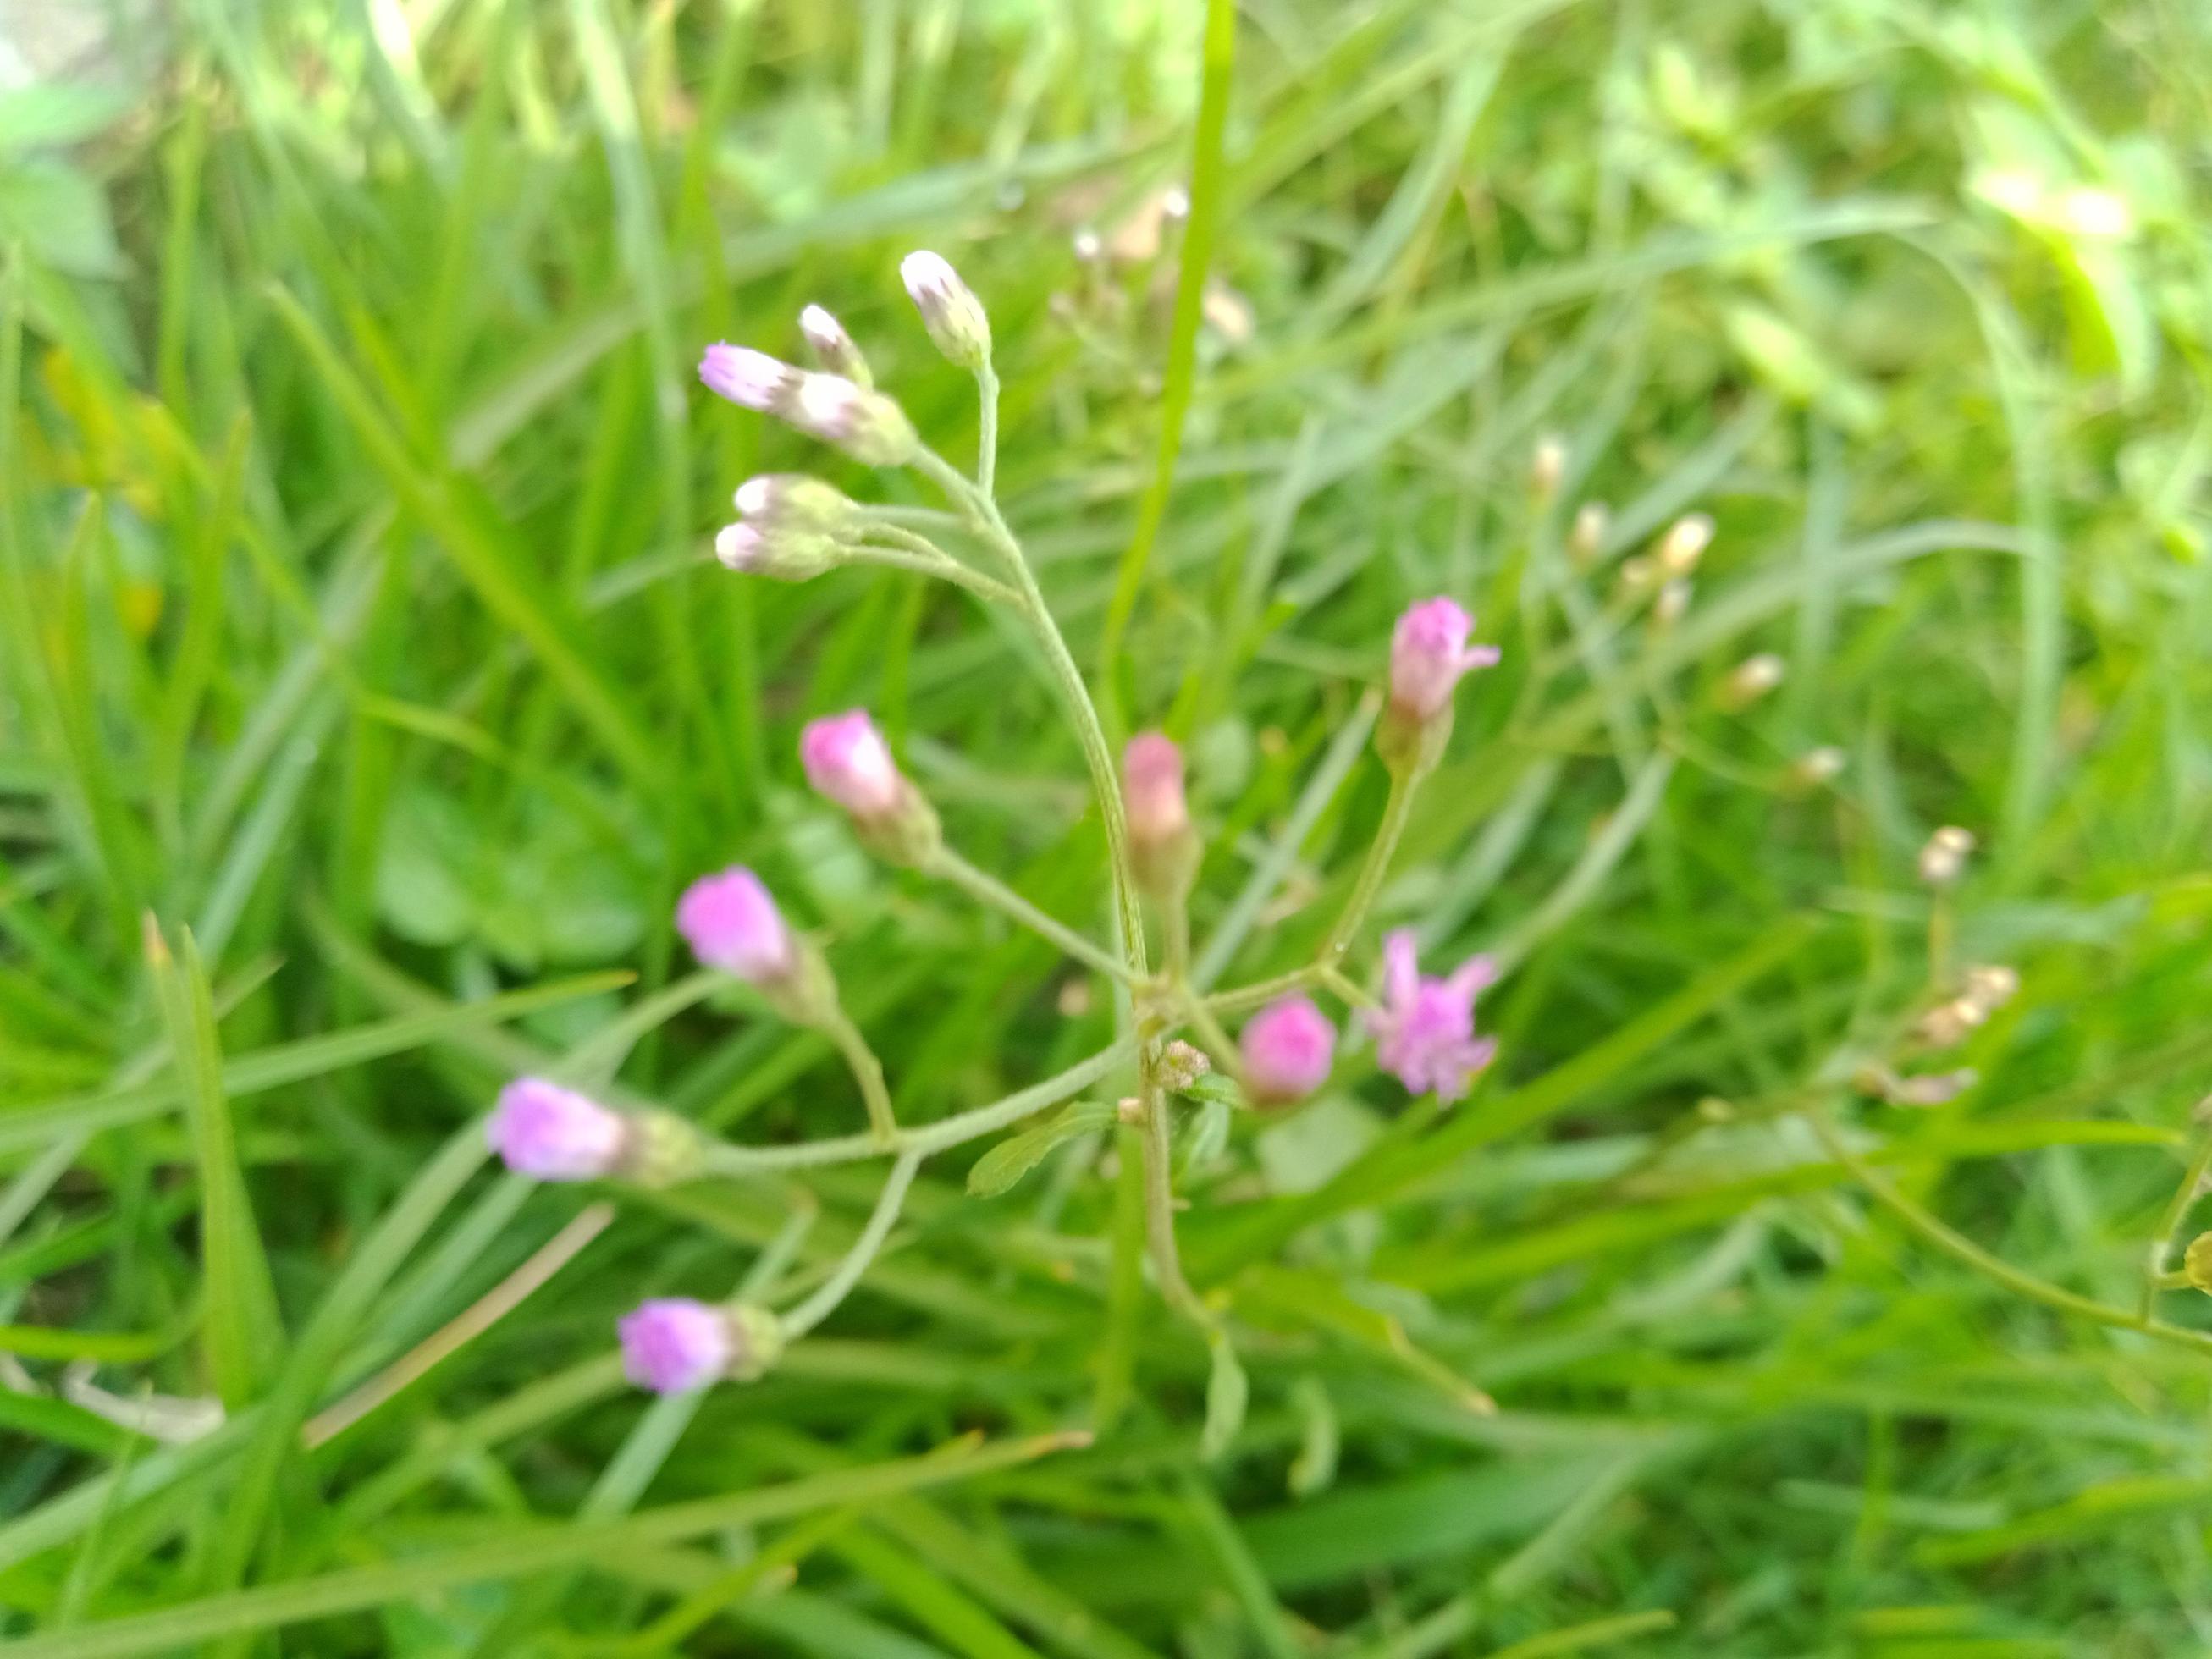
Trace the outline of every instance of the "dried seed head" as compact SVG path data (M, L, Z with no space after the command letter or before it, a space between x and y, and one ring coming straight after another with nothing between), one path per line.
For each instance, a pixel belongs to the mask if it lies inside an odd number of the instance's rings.
M1548 502L1557 495L1564 478L1568 457L1565 441L1556 434L1547 434L1537 441L1531 455L1529 478L1531 491L1540 502Z
M1841 748L1825 744L1806 751L1792 763L1788 775L1789 781L1796 787L1808 789L1830 782L1842 773L1847 763L1847 756Z
M1786 674L1786 661L1777 653L1763 653L1749 657L1732 670L1723 684L1719 698L1723 707L1733 710L1743 709L1768 694L1781 684Z
M1942 887L1954 884L1961 875L1967 857L1977 843L1971 831L1954 826L1944 826L1936 830L1918 856L1917 866L1920 880L1931 886Z
M1161 1088L1171 1093L1181 1093L1189 1089L1200 1078L1208 1074L1212 1069L1211 1060L1204 1052L1188 1042L1179 1039L1168 1042L1162 1051L1156 1069L1156 1075Z
M1598 559L1610 521L1609 510L1603 502L1589 501L1582 504L1576 512L1568 538L1568 548L1571 559L1577 568L1587 568Z
M1714 524L1710 515L1692 513L1679 519L1668 529L1656 550L1656 559L1665 574L1671 576L1686 575L1692 570L1713 539Z

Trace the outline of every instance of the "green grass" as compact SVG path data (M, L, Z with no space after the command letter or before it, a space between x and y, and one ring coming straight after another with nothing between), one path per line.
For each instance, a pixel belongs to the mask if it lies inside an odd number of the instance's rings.
M2142 1330L2143 1261L2204 1134L2190 1109L2212 1085L2212 25L2168 0L1944 9L1860 0L1085 6L459 1L355 7L189 5L115 88L0 94L0 1632L26 1653L1060 1656L2167 1656L2212 1650L2212 1327L2195 1291L2160 1291ZM1438 590L1475 604L1505 663L1474 679L1351 967L1368 975L1381 926L1416 925L1436 960L1497 950L1494 1074L1447 1115L1348 1062L1327 1100L1277 1125L1239 1115L1224 1154L1185 1178L1184 1259L1235 1334L1249 1412L1220 1456L1203 1457L1209 1353L1138 1273L1133 1136L1085 1135L992 1198L963 1190L979 1146L925 1164L899 1229L854 1297L764 1380L659 1407L621 1382L611 1325L640 1295L822 1282L874 1204L869 1170L586 1194L488 1170L475 1121L507 1075L550 1068L755 1142L852 1133L861 1105L830 1043L689 983L667 916L693 874L742 859L820 934L910 1123L993 1100L1105 1046L1111 999L957 892L878 865L802 786L794 743L811 715L872 706L967 856L1066 924L1106 936L1102 840L1045 663L1028 638L953 590L878 570L787 587L735 579L702 556L747 473L809 467L877 499L926 500L702 394L690 364L715 338L794 353L801 305L834 308L931 441L965 464L975 416L899 292L900 254L947 253L988 302L1006 391L1001 499L1109 708L1186 740L1209 850L1194 914L1200 970L1225 988L1295 966L1322 939L1385 805L1364 704L1395 612ZM1951 960L2014 965L2022 991L1962 1047L1978 1081L1939 1109L1881 1105L1850 1079L1925 1003L1932 908L1913 859L1941 823L1981 838L1946 930ZM1668 630L1616 610L1616 568L1691 510L1717 521L1686 615ZM81 1358L109 1395L222 1401L223 1427L171 1446L118 1429L64 1372ZM1070 246L1186 181L1196 210L1154 256L1088 270ZM550 1279L422 1370L417 1347L522 1268ZM1722 683L1754 651L1789 659L1779 690L1730 714ZM1611 503L1599 568L1566 556L1573 513ZM1566 446L1560 497L1531 498L1528 457L1546 434ZM1823 744L1849 757L1832 784L1793 787L1792 761Z

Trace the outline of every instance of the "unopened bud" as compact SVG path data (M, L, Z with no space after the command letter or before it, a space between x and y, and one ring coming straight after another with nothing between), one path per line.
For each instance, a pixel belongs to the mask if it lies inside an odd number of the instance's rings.
M1761 653L1744 660L1727 676L1720 690L1719 699L1723 708L1736 710L1747 708L1778 687L1785 677L1786 665L1783 658L1773 653Z
M1529 477L1531 492L1540 502L1548 502L1556 496L1563 482L1568 457L1565 441L1555 434L1546 434L1538 440L1532 452Z
M1662 569L1668 576L1685 576L1692 571L1713 539L1715 524L1709 515L1692 513L1677 520L1667 531L1655 555Z
M1603 502L1589 501L1579 506L1574 517L1568 538L1568 550L1574 563L1579 568L1587 568L1595 562L1601 550L1610 520L1609 510Z
M803 473L761 474L746 480L734 493L733 504L746 520L760 527L806 531L841 538L858 533L862 509L840 490L826 482Z
M1843 772L1847 763L1847 756L1841 748L1825 744L1806 751L1791 763L1787 779L1794 787L1810 790L1831 781Z
M1162 191L1158 202L1161 218L1170 222L1179 223L1188 220L1190 210L1190 200L1188 191L1180 185L1172 185Z
M2190 1285L2201 1291L2212 1293L2212 1231L2201 1233L2186 1246L2184 1255L2183 1271Z
M738 405L761 412L782 415L801 378L801 372L776 358L751 349L718 343L706 348L699 367L700 380L710 390Z
M1653 604L1652 618L1654 625L1662 629L1670 629L1679 623L1688 609L1692 595L1692 585L1686 580L1675 580L1663 583Z
M1945 826L1936 830L1918 856L1917 867L1920 879L1929 885L1941 887L1954 884L1962 873L1966 858L1977 843L1972 833L1955 826Z
M1308 997L1292 994L1269 1005L1249 1020L1240 1036L1240 1054L1247 1091L1255 1106L1278 1105L1298 1099L1322 1085L1331 1073L1336 1035L1334 1027Z
M799 322L817 369L842 377L864 388L872 386L872 375L862 353L838 319L819 304L811 304L803 310Z
M823 441L833 444L863 464L879 466L901 465L914 457L919 447L919 438L900 406L888 396L837 374L811 374L801 376L786 409L778 411L795 427Z
M1401 614L1394 629L1389 669L1389 702L1377 730L1377 745L1389 766L1419 773L1431 769L1439 758L1450 730L1453 693L1459 680L1469 670L1496 665L1500 654L1496 647L1468 645L1474 618L1450 599L1439 597L1416 604Z
M1122 765L1123 797L1133 864L1140 885L1153 896L1169 903L1180 903L1195 876L1200 849L1187 807L1182 755L1178 746L1161 732L1144 732L1132 738L1124 749Z
M804 729L800 748L802 763L811 786L848 811L864 841L880 855L902 865L919 866L933 857L941 842L938 820L928 801L898 770L889 749L866 711L854 710L812 721Z
M568 1182L605 1178L621 1170L631 1139L632 1120L599 1103L586 1095L540 1078L522 1076L504 1086L485 1125L486 1143L514 1172L540 1181Z
M687 1298L658 1298L647 1301L617 1322L625 1374L635 1385L665 1395L689 1392L722 1379L751 1380L763 1374L780 1355L784 1343L780 1322L769 1310L750 1304L717 1305Z
M1077 260L1085 264L1094 264L1102 258L1104 251L1102 239L1095 229L1086 227L1078 229L1073 235L1071 244L1073 254Z
M703 1172L706 1140L700 1130L689 1121L672 1113L659 1109L631 1114L628 1119L629 1131L618 1173L625 1179L644 1188L664 1188L697 1178Z
M842 546L829 537L803 531L765 528L749 520L724 526L715 536L715 554L719 562L732 571L790 582L807 581L846 561Z
M986 368L991 357L991 336L988 317L980 301L948 262L933 252L921 251L908 255L900 266L902 279L933 343L950 362L973 373Z

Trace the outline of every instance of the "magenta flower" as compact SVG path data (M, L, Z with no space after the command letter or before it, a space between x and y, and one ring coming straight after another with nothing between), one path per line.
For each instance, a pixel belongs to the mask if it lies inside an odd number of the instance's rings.
M626 1376L634 1384L664 1395L687 1392L726 1376L737 1357L737 1342L731 1322L721 1309L690 1298L658 1298L647 1301L617 1322Z
M798 962L794 941L768 890L750 869L735 866L696 879L681 896L674 917L678 929L701 963L757 985L790 975Z
M1496 647L1468 646L1467 641L1474 625L1474 617L1450 599L1439 597L1416 604L1403 612L1394 629L1390 666L1390 695L1393 704L1405 714L1425 722L1449 707L1456 682L1468 670L1494 665L1500 657Z
M1130 739L1125 748L1122 763L1124 800L1131 836L1140 846L1160 846L1182 835L1191 826L1185 797L1183 758L1178 746L1163 733L1149 731Z
M740 406L763 412L772 412L789 396L799 378L799 372L780 360L752 349L719 343L706 347L698 370L701 381L710 390Z
M855 710L813 720L804 729L800 746L802 763L811 786L860 820L887 820L902 807L906 787L889 749L866 710Z
M1268 1005L1247 1023L1239 1038L1246 1090L1256 1105L1283 1104L1308 1095L1327 1080L1332 1066L1336 1034L1334 1026L1309 998L1293 994Z
M1474 1035L1474 1005L1477 994L1496 979L1496 965L1486 955L1470 957L1445 979L1422 977L1418 971L1416 939L1410 930L1398 930L1387 936L1383 946L1382 1007L1366 1015L1367 1026L1377 1039L1379 1062L1415 1095L1433 1091L1447 1105L1465 1095L1470 1078L1492 1062L1496 1041Z
M504 1086L486 1125L486 1141L513 1171L544 1181L577 1181L598 1178L612 1173L622 1161L630 1133L627 1119L581 1094L539 1078L524 1076Z

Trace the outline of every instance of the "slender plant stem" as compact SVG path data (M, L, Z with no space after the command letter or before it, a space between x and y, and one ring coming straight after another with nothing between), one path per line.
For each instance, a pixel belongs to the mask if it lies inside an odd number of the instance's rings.
M817 1291L781 1318L783 1333L787 1339L796 1339L817 1325L841 1304L878 1254L899 1214L923 1155L911 1149L902 1154L894 1164L866 1227L831 1276Z
M872 1137L879 1148L889 1151L900 1145L899 1133L881 1065L863 1034L840 1007L821 1028L839 1048L861 1091L870 1121Z
M972 570L945 555L926 556L899 548L864 542L848 544L848 550L854 562L918 573L957 585L994 603L1018 607L1020 598L1012 586ZM891 526L876 526L870 534L884 536Z
M1165 1097L1148 1080L1142 1100L1144 1119L1141 1141L1148 1244L1161 1293L1170 1305L1200 1326L1211 1337L1218 1332L1218 1322L1189 1284L1182 1268L1174 1219L1171 1124Z
M1060 922L1010 888L946 847L940 847L926 867L928 872L951 882L987 906L997 909L1059 947L1065 954L1127 984L1136 984L1128 967L1111 952Z
M1261 1006L1281 995L1302 989L1317 979L1319 969L1310 963L1296 969L1205 997L1200 1006L1217 1015L1232 1013Z
M1394 770L1383 818L1346 904L1316 955L1316 964L1324 969L1334 967L1343 957L1378 893L1410 817L1417 785L1407 770Z
M893 1152L913 1152L926 1157L998 1131L1073 1096L1136 1054L1139 1040L1133 1036L1123 1039L1063 1072L997 1101L933 1123L898 1132L895 1143L888 1146L869 1133L763 1148L714 1143L703 1152L702 1174L736 1176L865 1160Z
M980 437L976 480L978 490L987 497L994 496L998 446L1000 383L994 366L988 358L975 374L980 404Z
M1226 1066L1236 1071L1241 1071L1239 1049L1221 1024L1203 1003L1190 1000L1185 1003L1183 1012L1201 1041Z
M1322 984L1352 1007L1363 1009L1373 1007L1376 1000L1368 992L1333 965L1322 964L1317 970L1317 975Z
M2212 1136L2208 1136L2191 1164L2160 1220L2148 1255L2145 1283L2139 1307L2140 1315L2148 1320L2152 1314L2156 1292L2160 1289L2175 1288L2166 1266L2173 1238L2202 1193L2207 1172L2212 1170ZM2185 1273L2179 1282L2188 1283Z
M1113 757L1087 684L1046 604L1025 557L994 502L934 452L925 447L916 455L914 465L969 513L975 527L995 546L1019 591L1019 606L1041 646L1076 727L1104 828L1122 943L1132 974L1142 980L1148 973L1141 915L1130 855L1128 832Z
M1170 982L1178 987L1187 987L1190 963L1191 939L1188 909L1188 894L1187 887L1176 892L1161 905L1164 972Z
M2130 1330L2201 1352L2212 1353L2212 1334L2173 1325L2078 1294L2011 1266L1953 1229L1911 1200L1850 1150L1820 1105L1808 1105L1803 1116L1832 1158L1852 1175L1873 1197L1935 1247L2019 1295L2053 1309L2116 1328Z

